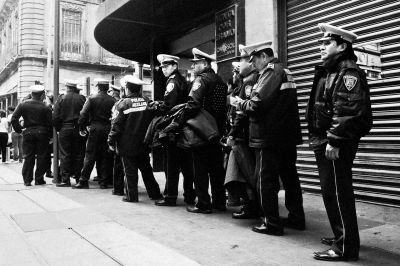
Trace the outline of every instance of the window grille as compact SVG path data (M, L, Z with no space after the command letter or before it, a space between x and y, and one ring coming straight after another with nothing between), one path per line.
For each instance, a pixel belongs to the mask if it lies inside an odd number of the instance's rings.
M83 52L82 37L82 12L72 10L62 9L62 34L61 51L69 53L81 54Z

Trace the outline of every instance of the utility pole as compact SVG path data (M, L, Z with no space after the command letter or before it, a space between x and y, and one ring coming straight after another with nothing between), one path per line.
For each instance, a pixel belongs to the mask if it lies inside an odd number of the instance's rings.
M59 41L60 25L60 0L54 0L54 36L53 59L53 68L54 74L53 72L54 103L57 101L59 94L59 61L60 45ZM60 183L61 181L59 177L58 162L58 139L56 130L53 127L53 175L54 173L53 183Z

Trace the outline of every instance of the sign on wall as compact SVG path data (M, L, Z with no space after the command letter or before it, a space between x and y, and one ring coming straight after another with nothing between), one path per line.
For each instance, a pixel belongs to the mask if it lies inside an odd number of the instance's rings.
M216 13L215 22L216 20L216 34L215 38L216 52L216 57L217 61L222 61L233 58L237 56L237 5L233 5Z

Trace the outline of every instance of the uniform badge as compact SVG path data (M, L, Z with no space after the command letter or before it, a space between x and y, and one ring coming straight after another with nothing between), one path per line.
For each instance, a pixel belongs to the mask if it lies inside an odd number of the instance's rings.
M268 69L274 69L274 64L272 63L268 63L267 68Z
M354 88L357 83L358 80L357 77L356 77L349 75L345 75L343 76L344 84L346 87L348 91L350 91Z
M167 86L166 91L167 93L171 92L174 88L174 83L169 83Z

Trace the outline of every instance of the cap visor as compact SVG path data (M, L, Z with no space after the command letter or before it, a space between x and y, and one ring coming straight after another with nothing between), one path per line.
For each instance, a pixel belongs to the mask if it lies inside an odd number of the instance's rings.
M328 40L332 40L332 37L324 37L319 39L318 38L318 42L320 42Z
M254 55L251 55L249 59L249 63L251 63L253 61L254 57Z

